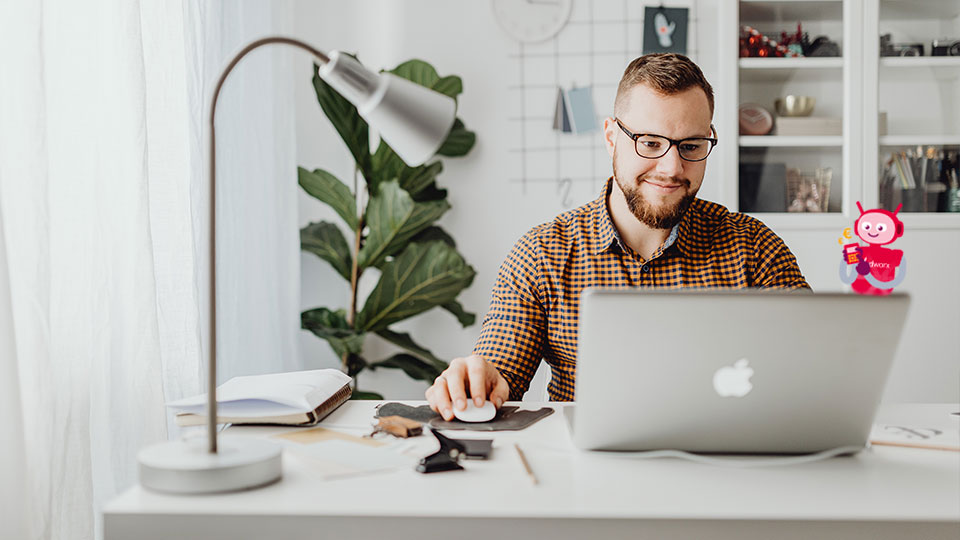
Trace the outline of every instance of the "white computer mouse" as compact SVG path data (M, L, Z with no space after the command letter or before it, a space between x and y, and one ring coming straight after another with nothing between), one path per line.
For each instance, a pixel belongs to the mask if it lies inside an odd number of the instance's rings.
M466 402L466 408L460 411L455 405L453 408L453 413L456 418L464 422L484 422L492 420L496 414L496 409L493 403L489 400L485 401L483 407L477 407L471 399Z

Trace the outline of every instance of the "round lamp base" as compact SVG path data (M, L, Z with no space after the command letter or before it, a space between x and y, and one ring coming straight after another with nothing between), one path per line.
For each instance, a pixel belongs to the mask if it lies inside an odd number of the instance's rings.
M262 440L225 435L218 437L218 451L215 455L208 452L206 439L170 441L144 448L138 453L140 484L147 489L161 492L179 494L194 494L236 491L261 487L279 480L282 474L281 447Z

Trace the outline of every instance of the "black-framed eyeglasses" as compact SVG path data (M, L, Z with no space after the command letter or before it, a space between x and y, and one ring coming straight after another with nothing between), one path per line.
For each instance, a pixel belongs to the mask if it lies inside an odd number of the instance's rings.
M672 146L676 146L681 158L687 161L695 162L705 160L718 142L718 138L702 137L695 137L676 140L654 134L642 134L634 133L627 129L619 119L614 119L623 132L635 142L636 153L641 157L649 159L657 159L667 154ZM711 130L715 136L717 131L711 125Z

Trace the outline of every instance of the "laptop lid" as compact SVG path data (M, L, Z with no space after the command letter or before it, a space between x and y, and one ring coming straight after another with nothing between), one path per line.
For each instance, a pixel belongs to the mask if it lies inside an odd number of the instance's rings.
M865 444L898 345L909 303L908 295L871 296L793 291L725 290L618 290L587 288L581 297L573 438L579 449L618 450L672 449L705 452L756 453L798 453Z

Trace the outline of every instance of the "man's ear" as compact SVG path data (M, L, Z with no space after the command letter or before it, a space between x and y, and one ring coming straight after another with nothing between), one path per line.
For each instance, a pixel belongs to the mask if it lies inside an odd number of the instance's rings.
M617 135L619 128L612 117L608 117L604 119L603 129L604 127L604 143L610 157L613 158Z

